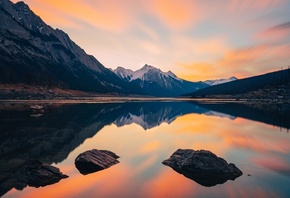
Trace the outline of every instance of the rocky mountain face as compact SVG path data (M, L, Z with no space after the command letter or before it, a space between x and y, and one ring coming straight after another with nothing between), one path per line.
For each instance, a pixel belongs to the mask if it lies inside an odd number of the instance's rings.
M110 70L106 68L96 59L88 54L70 39L66 33L58 29L54 29L41 20L41 18L34 14L24 2L19 2L14 4L8 0L0 0L0 71L0 83L7 83L11 84L16 83L35 84L52 85L60 87L100 93L121 93L125 94L136 93L141 93L140 89L135 88L119 78Z
M175 74L170 71L164 72L159 69L152 66L146 64L145 66L138 70L134 71L120 67L114 70L115 74L125 81L133 85L142 87L148 94L155 96L168 96L166 97L178 96L182 94L192 92L210 86L202 82L192 82L188 81L178 78Z

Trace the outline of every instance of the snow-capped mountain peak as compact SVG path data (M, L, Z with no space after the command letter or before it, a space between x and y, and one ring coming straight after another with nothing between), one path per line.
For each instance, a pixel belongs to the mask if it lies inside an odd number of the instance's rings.
M143 80L141 81L147 80L147 77L150 76L155 73L161 73L159 74L164 73L161 70L150 65L145 64L141 69L135 71L133 74L132 78L129 80L132 81L138 79Z
M147 64L146 63L143 67L138 70L134 71L125 69L120 67L114 70L115 74L126 81L136 84L144 89L148 93L152 95L159 96L175 96L202 88L208 86L207 84L200 82L191 82L178 78L172 71L164 72L157 68Z
M183 79L178 78L173 72L169 70L168 72L164 73L164 74L177 80L183 81L181 80Z
M238 79L234 76L233 76L229 78L218 79L212 80L207 80L203 82L211 86L225 83L237 80Z
M125 69L125 68L118 66L120 67L118 67L114 70L113 71L114 73L122 79L124 79L128 81L130 81L132 77L134 72L133 71L129 69Z

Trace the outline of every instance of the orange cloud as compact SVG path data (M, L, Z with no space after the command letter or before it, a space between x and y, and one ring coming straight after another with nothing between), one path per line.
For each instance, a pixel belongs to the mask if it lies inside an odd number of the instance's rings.
M78 24L79 26L88 25L104 30L118 32L127 28L130 20L130 17L125 13L129 13L125 9L130 8L125 6L127 2L123 1L122 2L113 0L107 1L98 1L94 2L88 1L76 1L72 2L68 0L58 1L52 0L44 0L40 2L36 0L27 0L26 2L31 8L33 10L49 24L59 25L64 26L74 24L74 25Z
M281 68L282 67L286 67L290 60L290 46L286 44L280 44L282 45L274 44L267 44L263 45L258 45L247 48L243 48L232 50L226 52L223 58L214 61L208 62L178 63L177 65L181 68L177 75L188 80L202 80L220 78L224 77L228 77L234 75L239 78L243 78L264 73L273 71Z
M196 23L202 14L201 9L197 3L196 1L186 0L173 0L169 1L165 0L150 0L148 6L148 13L152 12L153 15L157 16L158 19L168 27L172 29L173 30L182 30L187 28L191 26Z

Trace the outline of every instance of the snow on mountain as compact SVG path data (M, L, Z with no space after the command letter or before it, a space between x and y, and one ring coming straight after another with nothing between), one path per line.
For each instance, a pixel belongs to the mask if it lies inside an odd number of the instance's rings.
M181 79L177 77L172 71L164 72L159 69L152 66L145 64L141 69L134 71L126 69L119 67L114 70L115 74L126 81L130 82L143 88L149 94L155 96L177 96L186 93L194 91L209 86L202 82L192 82Z
M129 69L125 69L125 68L118 66L120 67L118 67L114 70L113 71L114 73L122 79L126 79L124 80L129 81L132 79L134 73L133 71Z
M237 80L237 78L233 76L232 77L223 79L210 80L202 81L205 83L211 86L225 83Z

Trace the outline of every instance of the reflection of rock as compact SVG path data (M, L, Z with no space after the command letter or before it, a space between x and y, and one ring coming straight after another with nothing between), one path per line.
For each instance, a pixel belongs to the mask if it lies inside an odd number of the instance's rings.
M116 159L120 158L114 153L110 151L93 149L94 150L87 151L83 153L79 154L75 160L75 164L80 173L85 175L91 173L105 169L118 163L120 162Z
M34 106L30 106L31 110L36 111L43 111L44 110L43 106L39 105L32 105Z
M5 183L1 183L1 188L4 192L14 187L15 188L21 190L27 186L27 185L33 187L37 187L49 185L59 182L60 180L69 177L66 175L62 174L59 169L55 167L37 160L29 160L19 169L7 179Z
M43 115L44 111L44 107L40 105L32 105L34 106L30 106L31 111L32 109L33 115L32 113L31 117L39 117Z
M59 169L55 167L37 160L31 160L29 161L28 161L24 169L25 171L25 177L29 186L36 187L44 186L56 183L60 181L61 179L69 177L66 175L62 174Z
M228 164L225 160L217 156L209 151L201 150L196 151L188 149L179 149L173 153L170 158L161 162L165 165L169 166L179 173L183 174L186 177L191 179L204 186L208 187L224 183L228 180L234 180L238 177L242 175L242 171L241 171L232 163Z

